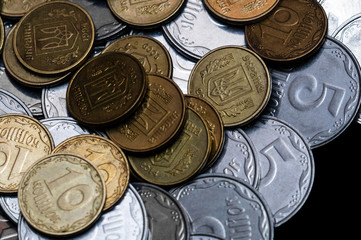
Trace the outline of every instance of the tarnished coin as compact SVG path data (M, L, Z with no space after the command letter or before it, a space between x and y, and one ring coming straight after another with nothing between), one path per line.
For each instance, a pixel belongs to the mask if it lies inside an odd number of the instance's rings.
M18 199L16 195L10 195L6 194L8 195L1 195L0 198L0 205L3 210L6 214L8 218L16 224L18 223L18 221L20 214L20 208L18 203Z
M76 72L70 82L67 91L67 106L69 111L73 117L83 123L91 125L104 125L116 122L133 112L143 99L145 95L147 87L147 79L143 68L139 61L129 54L117 52L109 52L97 56L89 61Z
M56 154L46 156L35 163L24 175L21 181L18 193L19 206L22 214L29 224L36 229L44 233L58 236L62 236L76 233L83 230L91 225L99 216L103 209L106 193L105 184L100 173L92 163L85 159L75 155L67 154Z
M262 21L246 26L245 31L246 39L248 46L263 58L277 62L282 62L298 60L303 57L307 56L314 52L322 43L327 31L327 16L321 5L317 1L311 0L297 1L281 0L277 7Z
M90 15L83 9L77 5L70 2L60 1L51 1L39 5L24 15L18 23L14 33L14 47L15 53L20 62L27 68L35 72L43 74L55 74L65 72L70 70L81 64L87 57L91 51L93 45L95 34L94 26Z
M24 173L28 170L30 166L40 158L49 154L54 147L53 141L49 132L42 124L35 119L26 115L18 114L6 114L0 116L0 192L10 193L11 192L17 192L20 181Z
M162 43L155 39L151 37L143 35L132 35L123 37L113 42L103 50L103 53L110 52L124 52L129 54L137 58L143 66L146 73L151 74L156 74L171 78L173 68L172 64L172 60L167 50Z
M32 116L32 114L29 108L19 99L14 95L9 92L4 90L0 88L0 115L12 113L24 114L25 115Z
M179 136L167 147L159 152L145 155L128 155L129 162L136 175L142 179L157 185L174 185L185 181L196 174L202 167L206 161L210 153L211 142L209 132L205 123L198 113L191 109L187 108L186 122Z
M0 53L2 50L5 39L5 31L4 24L1 18L0 16ZM0 8L1 10L1 6Z
M44 2L50 1L48 0L33 0L29 1L19 0L4 0L0 2L0 14L9 17L21 17L26 13L32 8Z
M6 218L0 208L0 239L3 240L16 240L18 239L17 235L18 236L16 227L8 220Z
M154 150L163 146L172 140L182 128L185 117L185 102L183 94L177 85L168 78L157 75L148 75L148 90L144 100L134 114L124 121L106 130L106 133L110 139L123 149L134 152L144 152Z
M165 22L174 15L175 15L182 6L185 0L149 0L143 1L135 0L107 0L109 6L112 11L119 19L128 24L137 27L153 27Z
M106 201L103 209L106 210L113 206L123 195L129 182L129 167L127 158L121 149L118 147L111 141L103 137L94 135L78 135L68 139L59 144L51 153L71 153L85 158L92 162L98 169L101 173L106 185Z
M188 85L188 92L206 99L217 109L220 114L224 124L227 127L244 124L259 115L266 105L269 99L271 92L271 81L267 67L260 57L248 49L240 46L225 46L216 49L208 53L196 64L191 73Z

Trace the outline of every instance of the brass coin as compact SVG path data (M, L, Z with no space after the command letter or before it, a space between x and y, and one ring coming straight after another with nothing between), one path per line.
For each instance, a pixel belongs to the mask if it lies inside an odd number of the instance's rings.
M123 195L128 185L129 181L130 172L127 159L122 150L111 141L103 137L94 135L80 135L68 139L59 144L51 153L68 153L77 155L91 161L98 169L102 176L106 186L106 199L104 207L104 210L111 208Z
M54 146L53 140L47 129L37 120L26 115L16 114L0 115L0 192L6 193L17 192L20 181L24 173L28 170L30 166L40 158L49 154L50 154Z
M5 31L3 22L0 16L0 52L1 52L3 47L5 36Z
M73 234L83 230L92 224L99 216L103 209L106 194L105 184L100 173L92 163L85 159L75 155L67 154L56 154L49 155L37 161L24 175L21 181L18 193L18 199L21 212L24 217L31 226L44 233L57 236L61 236Z
M210 153L211 143L210 136L206 124L199 114L189 108L187 108L186 122L180 134L171 144L159 152L142 156L134 155L128 155L129 162L136 175L146 181L158 185L172 185L181 183L193 176L202 168Z
M143 68L138 60L129 54L117 52L108 52L93 58L85 64L76 72L71 80L67 89L67 107L72 116L84 124L95 125L105 125L113 123L127 116L134 111L144 98L147 87L147 79Z
M278 6L264 19L257 23L246 26L245 30L246 40L250 48L263 58L276 62L295 61L312 53L318 49L324 38L327 31L327 16L323 8L317 1L311 0L297 1L281 0Z
M49 0L33 0L29 1L19 0L3 0L1 1L0 2L0 14L9 17L21 17L26 13L32 8L39 4L43 3L44 2L51 1Z
M268 69L262 59L253 52L246 48L238 46L224 46L209 52L198 61L191 73L188 84L188 92L208 100L219 112L223 121L225 127L237 126L248 122L260 114L268 102L271 92L271 81Z
M185 95L185 99L187 104L187 107L191 108L201 115L201 116L206 123L210 133L211 141L211 151L205 167L207 168L211 166L216 160L223 147L224 137L224 128L222 119L220 115L213 105L212 105L206 100L197 96L191 95L187 94L189 95Z
M170 55L168 51L161 42L151 37L142 35L133 35L121 38L120 38L112 43L103 50L103 53L116 51L117 52L124 52L130 54L138 59L142 64L144 68L146 73L151 74L156 74L164 76L171 78L173 69L172 62Z
M70 2L60 1L51 1L39 5L24 15L19 22L14 34L14 47L15 53L20 62L27 68L35 72L42 74L55 74L68 71L80 65L86 59L92 48L95 35L94 25L90 16L86 11L77 5Z
M142 1L138 0L107 0L108 5L113 13L121 20L130 25L138 27L148 27L157 26L171 18L175 14L179 11L185 0L146 0Z
M145 98L138 110L134 114L124 121L112 128L106 130L107 136L123 149L134 152L143 152L150 151L163 146L174 138L181 128L183 124L185 115L185 102L183 94L179 87L171 80L165 77L158 75L148 75L148 90Z

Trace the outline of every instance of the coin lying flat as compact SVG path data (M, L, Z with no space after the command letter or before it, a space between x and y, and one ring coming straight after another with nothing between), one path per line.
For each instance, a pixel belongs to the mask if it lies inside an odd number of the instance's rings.
M20 208L18 203L18 199L16 195L1 195L0 198L0 205L2 209L7 216L13 223L17 224L20 214Z
M32 114L29 108L19 99L14 95L7 91L0 88L0 115L12 113L24 114L25 115L32 116Z
M16 227L4 216L3 211L2 212L0 208L0 239L3 240L16 240L18 239L17 235L18 236Z
M30 1L18 0L13 0L9 1L1 1L0 6L0 14L9 17L21 17L29 11L29 10L37 5L41 4L41 3L49 1L50 0L34 0Z
M65 83L55 86L47 87L42 88L41 98L42 108L44 113L44 117L46 118L55 117L69 117L71 116L67 108L66 103L66 94L69 83L65 81Z

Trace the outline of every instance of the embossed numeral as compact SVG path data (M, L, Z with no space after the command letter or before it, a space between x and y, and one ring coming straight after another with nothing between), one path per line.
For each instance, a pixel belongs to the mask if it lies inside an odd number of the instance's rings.
M10 180L22 174L25 161L28 155L31 151L31 149L26 148L22 146L16 145L15 144L15 149L11 147L8 143L2 142L0 144L0 168L2 168L2 170L0 170L0 174L3 174L4 171L10 168L11 169L8 176L8 180Z

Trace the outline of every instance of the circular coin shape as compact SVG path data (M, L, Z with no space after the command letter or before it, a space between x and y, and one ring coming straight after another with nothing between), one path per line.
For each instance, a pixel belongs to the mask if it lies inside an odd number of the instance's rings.
M26 105L25 103L24 103L14 95L9 92L4 90L0 88L0 115L13 113L22 114L30 116L32 116L32 114L30 110Z
M91 225L99 216L103 209L106 193L105 184L100 173L94 165L87 160L78 156L69 154L55 154L46 156L35 163L23 176L18 193L19 206L22 214L29 224L36 229L44 233L58 236L62 236L76 233L83 230Z
M225 127L229 127L244 124L259 115L266 105L269 99L271 92L271 79L267 67L261 58L247 48L236 46L225 46L216 49L208 53L196 64L191 73L188 85L188 93L194 94L207 100L217 109L221 116Z
M130 25L137 27L154 27L166 21L179 11L182 6L185 0L151 0L145 1L123 0L120 1L116 0L107 0L108 5L114 14L121 20Z
M44 117L46 118L55 117L69 117L71 116L66 105L66 94L69 83L70 82L66 82L64 83L59 85L48 87L46 87L42 89L41 98L41 106L44 113Z
M0 14L5 16L8 17L21 17L28 12L31 8L35 7L35 6L45 2L50 1L51 0L35 0L29 1L19 0L15 0L7 1L5 0L0 2Z
M123 195L129 182L129 170L128 161L122 150L111 141L103 137L94 135L78 135L68 139L59 144L51 153L68 153L77 155L85 158L93 163L101 173L106 185L106 200L104 210L106 210L113 206Z
M5 30L3 22L0 16L0 51L1 53L2 49L5 39Z
M0 192L6 193L17 192L21 178L30 166L40 158L49 154L54 147L54 144L51 136L47 129L41 123L35 119L26 115L18 114L6 114L0 116Z
M74 118L85 124L94 125L107 125L118 121L134 111L144 98L147 87L147 79L144 70L139 61L129 54L116 52L111 52L99 55L93 58L75 73L69 84L66 95L67 101L67 106L69 111Z
M145 98L141 105L136 111L136 112L127 119L119 124L106 130L107 136L123 149L134 152L144 152L154 150L165 145L174 138L181 129L183 125L185 116L185 102L183 94L178 86L174 82L167 78L157 75L148 75L148 90Z
M2 209L6 214L11 221L13 221L13 223L17 224L20 216L20 210L18 202L18 199L16 195L1 195L0 198L0 205Z
M24 15L19 22L14 34L14 47L15 53L19 61L27 68L35 72L43 74L55 74L65 72L74 68L83 63L89 54L92 48L95 35L94 25L90 16L86 11L77 5L70 2L60 1L51 1L39 5Z
M245 31L246 39L248 46L263 58L273 61L278 62L294 61L313 53L322 43L327 31L327 16L321 5L317 1L311 0L297 1L281 0L278 6L266 18L259 22L246 26Z

